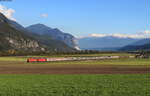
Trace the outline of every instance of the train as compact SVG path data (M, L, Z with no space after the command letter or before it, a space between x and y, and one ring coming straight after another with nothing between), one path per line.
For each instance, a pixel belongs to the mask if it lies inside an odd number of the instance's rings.
M101 56L99 57L65 57L53 58L49 58L43 57L45 58L41 58L35 57L37 58L33 57L35 58L29 58L28 57L27 62L47 62L60 61L73 61L86 60L97 60L106 59L110 59L121 58L118 56Z

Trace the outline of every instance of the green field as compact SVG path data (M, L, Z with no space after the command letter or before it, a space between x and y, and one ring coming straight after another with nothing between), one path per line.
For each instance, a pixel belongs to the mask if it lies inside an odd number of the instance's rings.
M150 75L143 75L0 75L0 96L150 96Z
M26 62L28 57L0 57L0 66L1 64L3 65L7 64L11 64L13 63L14 65L18 64L25 65L23 64L28 64L32 65L32 64L36 65L43 64L41 65L45 64L43 65L49 65L54 64L52 65L62 64L60 65L69 64L81 64L90 65L88 64L92 65L90 64L95 65L142 65L140 66L145 65L150 65L150 59L140 59L136 58L138 59L133 58L129 58L113 59L97 60L93 61L95 60L81 61L75 61L71 62L73 61L69 61L53 62L46 62L42 63L44 62L40 63L39 62L35 63L28 63Z
M26 61L27 58L34 57L48 57L52 58L57 57L89 57L102 56L133 56L133 54L123 53L103 53L101 54L82 54L68 55L58 55L44 56L12 56L0 57L0 61Z
M0 96L150 96L150 74L108 74L104 74L98 75L94 74L92 75L88 74L64 75L58 75L50 74L52 75L40 74L30 74L26 75L20 74L1 74L0 77ZM150 68L150 59L137 59L131 58L133 59L126 58L118 59L100 60L90 61L92 60L84 61L69 61L57 62L31 63L27 63L26 61L28 57L42 57L40 56L17 56L15 57L0 57L0 72L2 72L6 68L8 72L11 69L16 68L16 70L21 69L28 68L32 70L32 69L41 68L68 68L72 66L78 68L87 68L100 67L111 66L111 68L124 68L122 67L130 68L134 67L135 68ZM100 56L104 55L108 56L111 54L95 54L87 55L83 54L85 55L76 55L73 57L92 56ZM45 57L57 57L55 56L42 56ZM123 56L126 56L131 54L123 54ZM66 55L68 56L64 56L65 57L69 57L71 55ZM59 56L59 57L63 57L63 56Z
M143 66L148 65L150 65L150 59L131 59L125 58L127 59L113 59L103 60L99 60L91 61L93 60L85 61L72 61L74 62L70 61L56 62L48 62L44 64L81 64L84 65L82 64L87 65L130 65L128 66L133 65L141 65L139 66L145 65ZM36 63L28 63L30 64L34 64ZM36 64L41 64L42 63L38 63Z

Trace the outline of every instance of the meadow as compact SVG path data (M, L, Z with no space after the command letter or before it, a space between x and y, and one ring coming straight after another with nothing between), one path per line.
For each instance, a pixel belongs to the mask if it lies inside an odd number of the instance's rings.
M56 62L58 61L54 62L46 62L42 63L44 62L29 63L25 62L27 61L27 58L34 57L44 57L53 58L57 56L13 56L15 57L11 56L9 57L0 57L0 65L5 65L6 63L6 65L11 63L12 64L13 62L13 65L25 65L23 64L28 65L42 65L40 64L45 65L55 65L59 64L63 65L70 64L70 65L72 64L93 65L130 65L128 66L133 65L137 65L142 66L142 65L146 66L145 65L149 66L150 64L150 59L146 59L132 58L128 58L112 59L96 60L79 61L66 61ZM93 56L102 56L104 55L93 54L95 55L90 55ZM75 55L75 57L82 57L82 55ZM83 55L83 57L90 56L88 55ZM105 53L105 56L111 56L110 54L108 55L109 54L106 55ZM114 54L113 54L112 56L119 56ZM68 57L71 55L65 55ZM119 55L121 55L120 53Z
M0 96L150 96L150 75L146 74L140 75L0 75Z
M150 96L150 59L123 58L119 59L92 60L82 61L73 61L51 62L46 62L28 63L26 62L27 58L32 57L42 57L40 56L12 56L8 57L0 57L0 96ZM132 56L129 54L90 54L86 55L84 54L82 55L74 55L58 56L61 57L67 57L72 56L76 57L89 56L114 56L118 55L123 56ZM58 57L56 56L41 56L44 57Z

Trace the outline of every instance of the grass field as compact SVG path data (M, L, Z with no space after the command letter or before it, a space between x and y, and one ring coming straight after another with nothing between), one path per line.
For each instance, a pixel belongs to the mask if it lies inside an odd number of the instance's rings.
M57 57L90 57L103 56L133 56L133 54L123 53L104 53L100 54L82 54L68 55L58 55L44 56L14 56L4 57L0 57L0 61L26 61L27 58L32 57L48 57L52 58Z
M26 62L27 58L32 57L32 56L18 56L14 57L0 57L0 74L27 74L49 74L80 74L78 73L85 74L97 74L102 73L100 74L107 73L127 73L125 74L132 73L150 73L150 59L142 59L128 58L114 59L96 60L77 61L73 61L49 62L40 62L28 63ZM95 54L91 54L91 56L95 56ZM107 56L112 56L109 54L107 54ZM39 56L33 56L34 57L41 57ZM98 55L97 53L96 55ZM114 53L113 55L115 55ZM120 53L119 55L121 55ZM129 53L128 55L130 55ZM68 56L70 56L69 54ZM77 54L76 56L78 56ZM124 54L123 55L124 57Z
M131 59L128 58L124 59L113 59L101 60L97 60L93 61L95 60L83 61L75 61L71 62L73 61L69 61L55 62L48 62L44 64L81 64L84 65L82 64L89 65L130 65L128 66L133 65L142 65L140 66L145 65L150 65L150 59ZM36 63L38 64L42 64L44 63ZM36 64L34 63L28 63L31 64Z
M18 57L0 57L0 96L150 96L150 59L136 59L132 58L132 59L127 58L117 59L102 60L74 61L53 62L33 63L27 63L26 60L29 57L42 57L40 56L20 56ZM73 57L100 56L104 55L106 56L110 56L110 54L93 54L87 55L76 55ZM131 54L118 54L117 56L126 56ZM42 56L45 57L57 57L55 56ZM63 57L69 57L69 55ZM59 56L62 57L64 56Z
M88 64L92 65L90 64L96 65L94 64L98 65L96 64L101 65L150 65L150 59L141 59L129 58L113 59L97 60L93 61L95 60L81 61L69 61L53 62L43 62L45 63L41 62L43 63L38 62L34 63L28 63L26 62L28 57L0 57L0 65L12 63L15 65L18 64L24 65L22 64L31 64L29 65L33 64L36 65L40 64L49 65L53 64L57 65L58 64L63 64L61 65L66 64L84 64L88 65Z
M144 75L0 75L0 96L150 96L150 75L142 74Z

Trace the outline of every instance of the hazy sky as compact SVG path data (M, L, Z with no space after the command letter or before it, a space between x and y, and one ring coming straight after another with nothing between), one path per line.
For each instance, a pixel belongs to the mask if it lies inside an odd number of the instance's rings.
M12 0L12 2L0 2L2 6L13 9L15 11L13 15L13 19L14 18L21 24L25 26L26 26L37 23L42 23L47 25L53 28L57 27L65 32L70 33L76 36L86 36L90 34L110 34L116 33L129 34L133 34L146 30L150 30L150 0Z

